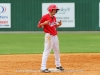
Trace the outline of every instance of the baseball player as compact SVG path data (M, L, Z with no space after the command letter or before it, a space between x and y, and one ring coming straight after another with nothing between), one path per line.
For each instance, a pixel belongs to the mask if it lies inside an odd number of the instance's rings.
M44 46L44 50L42 58L41 69L42 72L46 73L50 72L46 67L46 65L47 59L49 55L52 48L53 48L55 57L55 62L56 68L60 70L61 71L65 70L61 67L60 58L59 44L58 35L57 37L57 32L56 28L62 25L62 23L60 20L57 24L56 21L56 17L54 16L57 12L59 10L57 6L53 4L49 6L48 9L49 13L44 15L39 22L38 25L39 28L43 28L45 33L45 39Z

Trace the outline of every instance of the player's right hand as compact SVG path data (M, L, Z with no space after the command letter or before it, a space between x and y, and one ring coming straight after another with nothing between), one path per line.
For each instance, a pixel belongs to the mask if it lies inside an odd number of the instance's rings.
M48 25L49 23L49 21L50 20L46 21L40 24L41 27L45 25Z
M44 24L47 25L49 24L49 20L47 21L45 21Z

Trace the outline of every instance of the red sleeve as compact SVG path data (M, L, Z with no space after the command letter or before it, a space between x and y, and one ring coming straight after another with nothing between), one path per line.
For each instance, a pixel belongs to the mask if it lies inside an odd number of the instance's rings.
M58 27L56 22L55 27L57 28ZM56 16L55 18L55 23L56 21Z
M45 22L45 16L43 16L40 20L38 24L38 28L43 28L39 25L44 22Z

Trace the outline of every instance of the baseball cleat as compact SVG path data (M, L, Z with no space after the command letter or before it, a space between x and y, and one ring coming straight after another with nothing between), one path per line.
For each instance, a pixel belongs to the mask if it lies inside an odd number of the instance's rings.
M60 67L55 67L61 71L64 71L64 67L63 69L60 65Z
M52 72L47 69L43 70L41 72L45 73L49 73Z

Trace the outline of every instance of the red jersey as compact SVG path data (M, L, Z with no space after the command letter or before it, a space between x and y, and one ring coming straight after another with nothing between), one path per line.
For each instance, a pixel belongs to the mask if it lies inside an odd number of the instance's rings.
M38 25L39 28L43 28L39 25L42 23L49 20L50 23L48 25L44 25L44 28L43 26L44 29L45 34L46 33L50 33L52 35L57 35L57 29L56 31L57 26L56 21L56 17L54 16L52 17L48 14L47 14L43 16L39 22Z

